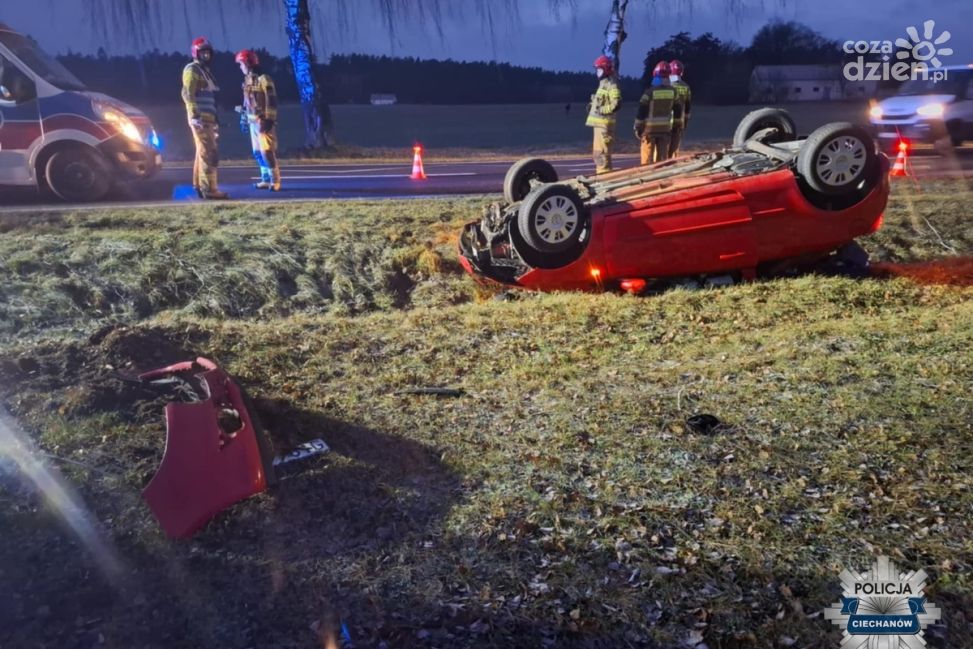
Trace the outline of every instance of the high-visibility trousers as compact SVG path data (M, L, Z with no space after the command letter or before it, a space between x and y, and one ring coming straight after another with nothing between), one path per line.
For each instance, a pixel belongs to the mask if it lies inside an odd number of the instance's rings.
M668 156L669 158L673 158L677 156L679 151L685 130L684 128L675 128L672 132L669 145Z
M593 158L597 174L609 172L612 170L612 153L615 137L615 128L613 124L612 126L604 127L597 126L593 128Z
M204 122L199 128L190 127L192 132L196 149L195 154L193 172L193 187L205 193L218 192L217 175L217 170L219 162L218 144L219 134L219 128L216 123Z
M250 126L251 141L253 156L259 166L261 177L261 182L271 184L274 188L279 189L281 184L281 173L277 154L278 146L278 139L276 123L268 132L260 133L259 122L251 121Z
M652 164L666 159L668 155L670 143L670 135L643 135L640 144L640 150L641 164L644 165Z

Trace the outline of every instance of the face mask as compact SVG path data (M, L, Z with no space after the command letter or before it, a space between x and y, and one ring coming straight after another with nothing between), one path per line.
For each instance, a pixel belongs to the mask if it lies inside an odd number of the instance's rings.
M602 68L598 68L596 71L596 75L598 79L602 79L604 77L605 73L605 72Z

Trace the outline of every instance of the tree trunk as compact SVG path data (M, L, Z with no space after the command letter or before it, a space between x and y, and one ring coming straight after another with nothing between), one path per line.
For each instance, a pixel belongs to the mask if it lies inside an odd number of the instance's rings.
M286 30L289 41L290 56L305 118L306 147L313 149L325 148L333 143L333 127L330 110L315 74L316 61L312 42L310 13L308 0L283 0L286 16Z
M603 54L612 60L616 75L619 74L620 64L620 48L627 35L624 31L624 19L628 4L628 0L613 0L611 16L605 31L605 44L603 50Z

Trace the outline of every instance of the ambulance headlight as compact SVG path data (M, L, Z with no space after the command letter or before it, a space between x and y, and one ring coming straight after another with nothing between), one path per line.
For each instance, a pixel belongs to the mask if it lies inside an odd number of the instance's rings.
M116 108L102 104L95 104L94 106L97 113L102 120L108 123L124 136L129 139L136 142L143 142L143 136L135 125L126 115Z

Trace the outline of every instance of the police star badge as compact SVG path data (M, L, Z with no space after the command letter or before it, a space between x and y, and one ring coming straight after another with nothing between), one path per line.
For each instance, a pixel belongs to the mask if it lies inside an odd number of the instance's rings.
M824 617L844 630L840 649L922 649L926 647L923 630L941 617L941 610L936 606L928 603L923 592L929 575L922 570L900 573L896 565L887 556L879 556L869 572L861 574L845 568L840 575L843 591L841 601L824 610Z

